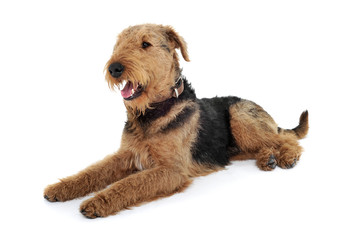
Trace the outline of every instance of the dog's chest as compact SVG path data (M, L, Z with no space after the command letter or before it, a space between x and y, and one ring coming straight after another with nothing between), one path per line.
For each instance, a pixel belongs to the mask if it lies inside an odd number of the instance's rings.
M123 140L123 147L131 151L133 155L133 162L138 170L143 170L157 166L166 165L180 165L180 162L185 162L190 160L186 157L190 155L190 147L195 134L192 134L186 131L176 130L178 131L173 131L151 135L146 135L142 133L135 133L137 132L127 133Z
M140 171L144 170L145 168L142 163L140 155L135 155L134 162L135 167Z
M198 129L199 112L195 102L183 102L174 106L165 114L155 117L146 115L146 121L143 119L135 121L128 121L125 126L122 140L123 148L130 149L134 157L133 161L137 169L141 170L160 165L180 165L180 163L185 164L191 159L191 147L196 140ZM153 114L156 112L151 112L149 113Z
M154 160L153 162L151 144L147 139L141 137L131 136L132 135L126 137L127 140L125 144L126 148L132 152L133 158L133 163L137 169L141 171L142 170L147 169L153 167L155 164Z

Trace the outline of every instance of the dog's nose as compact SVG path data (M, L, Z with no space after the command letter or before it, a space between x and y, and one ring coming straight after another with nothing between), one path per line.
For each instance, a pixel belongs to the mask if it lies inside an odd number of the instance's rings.
M109 69L108 69L112 77L113 77L117 78L121 76L124 70L124 66L120 63L118 62L114 62L116 63L112 63L109 67Z

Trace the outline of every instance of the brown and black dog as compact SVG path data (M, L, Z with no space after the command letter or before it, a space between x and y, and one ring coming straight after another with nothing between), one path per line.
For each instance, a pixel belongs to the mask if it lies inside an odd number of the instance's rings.
M298 126L291 130L280 129L270 115L255 103L236 97L224 97L208 99L197 99L193 89L186 79L182 76L176 49L179 49L184 59L189 62L186 43L170 26L146 24L127 28L120 34L112 55L105 68L107 81L111 88L118 87L124 100L128 119L124 128L120 149L114 154L108 156L103 160L72 176L63 179L58 183L48 186L44 192L44 197L49 201L65 201L84 196L93 192L99 192L93 197L81 203L80 212L88 218L104 217L140 203L171 195L185 189L191 182L193 177L201 176L224 168L232 160L255 159L259 168L268 171L278 166L282 168L293 168L301 156L302 150L298 143L298 139L304 138L308 131L308 111L303 112Z

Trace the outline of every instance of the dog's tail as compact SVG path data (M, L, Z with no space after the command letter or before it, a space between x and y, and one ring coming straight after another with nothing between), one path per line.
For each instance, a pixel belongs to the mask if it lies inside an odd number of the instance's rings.
M278 128L278 133L281 134L289 134L293 135L294 134L298 139L302 139L303 138L307 135L309 127L308 116L308 112L307 110L303 112L300 117L299 124L298 126L292 129L286 129Z

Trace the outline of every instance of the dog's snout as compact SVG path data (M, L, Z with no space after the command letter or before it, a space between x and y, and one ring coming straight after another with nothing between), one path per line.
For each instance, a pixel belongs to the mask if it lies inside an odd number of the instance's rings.
M112 75L110 76L117 78L121 76L124 70L124 66L120 63L118 62L114 62L116 63L112 63L109 67L109 69L108 69L110 74Z

